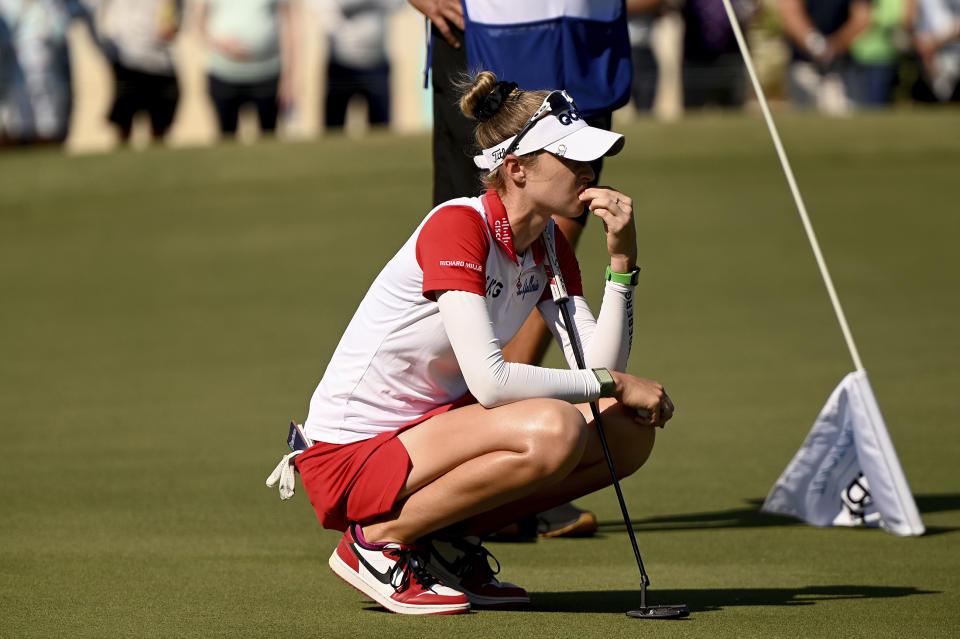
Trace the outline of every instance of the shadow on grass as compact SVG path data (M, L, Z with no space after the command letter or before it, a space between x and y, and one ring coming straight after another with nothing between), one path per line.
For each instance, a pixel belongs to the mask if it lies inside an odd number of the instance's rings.
M734 606L810 606L822 601L899 598L919 595L940 594L941 591L920 589L908 586L821 585L802 588L739 588L715 589L648 590L648 605L686 603L692 613L715 612ZM608 591L531 592L531 607L502 610L506 612L609 613L623 614L640 606L640 590L615 590ZM364 610L387 613L389 611L368 600Z
M641 519L634 518L631 522L635 531L671 531L691 529L713 529L794 525L802 522L792 519L760 512L760 507L763 503L763 499L747 499L745 507L719 511L660 516ZM618 532L624 529L623 519L598 522L598 531L603 532Z
M692 613L718 611L731 606L808 606L820 601L897 598L918 595L939 594L939 591L923 590L914 587L839 585L826 585L801 588L771 588L659 590L648 590L648 605L687 603ZM622 613L640 606L640 590L618 591L532 592L532 611L543 612Z
M789 517L768 514L759 511L764 499L747 499L745 507L719 511L660 516L641 519L633 519L631 523L635 531L668 531L781 526L799 525L804 523ZM960 510L960 494L928 494L914 497L921 514ZM623 520L598 521L598 531L603 532L615 532L624 530ZM927 535L941 534L958 530L954 527L928 527Z

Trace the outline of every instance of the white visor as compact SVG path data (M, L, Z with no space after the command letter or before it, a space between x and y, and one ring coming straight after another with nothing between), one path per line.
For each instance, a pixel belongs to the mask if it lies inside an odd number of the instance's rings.
M624 146L624 135L589 126L576 112L569 113L563 112L558 116L549 114L537 121L534 125L522 138L518 147L512 154L522 156L542 149L561 157L579 161L592 161L604 156L617 154ZM515 135L493 147L483 150L482 154L474 157L474 162L479 168L492 171L502 164L506 151L514 140Z

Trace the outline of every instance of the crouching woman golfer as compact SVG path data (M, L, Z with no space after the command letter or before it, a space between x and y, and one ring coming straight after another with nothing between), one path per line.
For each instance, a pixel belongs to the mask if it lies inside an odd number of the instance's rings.
M345 531L328 564L337 575L387 609L404 614L462 613L473 606L513 606L530 602L523 588L496 580L480 538L523 515L542 511L610 485L611 479L587 402L598 399L618 472L628 476L646 461L654 443L654 429L670 419L674 408L660 384L624 373L630 351L637 249L631 198L611 188L585 188L594 176L588 162L621 150L623 136L587 126L565 92L522 91L482 71L462 95L461 111L477 120L476 139L483 152L475 161L488 172L483 196L451 200L432 210L373 283L348 326L312 398L304 432L316 443L295 460L305 488L323 527ZM561 370L504 362L501 351L536 305L570 362L574 358L559 310L551 297L541 236L554 243L570 296L569 306L589 369ZM580 272L573 251L550 217L577 217L585 204L603 221L610 260L601 312L596 320L583 297Z

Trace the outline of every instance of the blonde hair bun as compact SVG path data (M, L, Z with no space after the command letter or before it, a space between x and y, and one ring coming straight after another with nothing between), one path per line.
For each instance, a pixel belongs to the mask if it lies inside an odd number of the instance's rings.
M480 71L469 84L464 83L463 92L459 104L461 112L470 119L478 119L476 115L477 110L481 103L497 88L498 80L497 75L490 71Z

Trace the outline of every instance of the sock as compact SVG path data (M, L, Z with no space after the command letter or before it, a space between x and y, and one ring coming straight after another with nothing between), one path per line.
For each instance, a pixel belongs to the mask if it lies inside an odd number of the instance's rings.
M360 546L368 550L379 550L387 546L387 544L368 542L364 536L360 525L355 523L356 524L352 524L354 536Z

